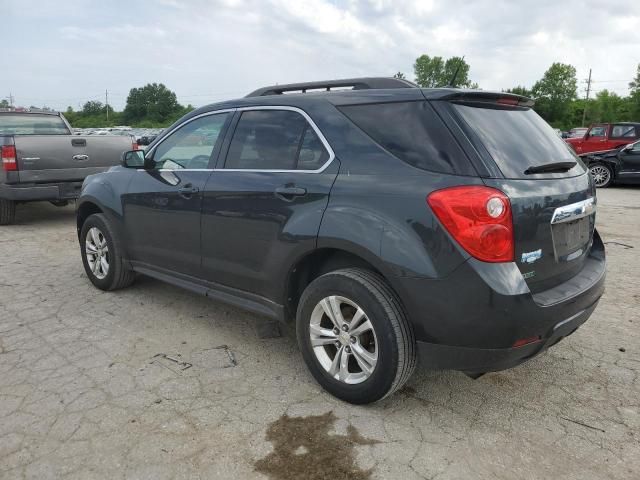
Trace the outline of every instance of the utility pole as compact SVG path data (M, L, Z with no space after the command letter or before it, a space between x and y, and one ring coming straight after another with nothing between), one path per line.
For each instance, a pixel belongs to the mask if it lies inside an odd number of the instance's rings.
M590 93L591 81L592 83L591 77L592 73L592 69L590 69L589 72L589 76L587 82L586 96L584 109L583 110L582 126L583 128L585 124L586 112Z
M108 95L108 90L105 90L105 98L106 110L106 114L107 124L109 121L109 112Z

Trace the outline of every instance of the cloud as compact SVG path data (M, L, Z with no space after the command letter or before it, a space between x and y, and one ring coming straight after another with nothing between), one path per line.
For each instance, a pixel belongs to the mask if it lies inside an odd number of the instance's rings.
M561 2L546 0L525 1L491 0L471 2L460 0L306 0L226 0L142 1L126 3L72 0L54 3L30 0L5 0L2 40L11 69L4 70L1 97L12 93L22 104L48 105L61 108L103 96L106 88L117 109L124 106L129 89L150 82L162 82L177 93L181 102L197 105L239 96L265 84L371 75L389 75L402 70L411 79L413 61L421 54L448 56L464 54L471 67L470 77L486 89L501 89L519 85L531 86L555 60L575 65L581 81L592 67L597 89L607 88L626 95L628 82L633 77L640 49L640 3L617 0L606 2L567 0Z

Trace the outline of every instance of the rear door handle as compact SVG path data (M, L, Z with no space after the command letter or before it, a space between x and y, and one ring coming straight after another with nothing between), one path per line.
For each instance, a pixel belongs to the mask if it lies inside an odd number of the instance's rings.
M199 188L194 186L190 183L189 183L178 189L178 193L183 197L188 199L189 198L194 194L199 192Z
M275 188L275 195L278 197L283 199L287 201L292 201L296 197L298 197L306 195L307 191L306 189L301 187L287 186L283 186Z

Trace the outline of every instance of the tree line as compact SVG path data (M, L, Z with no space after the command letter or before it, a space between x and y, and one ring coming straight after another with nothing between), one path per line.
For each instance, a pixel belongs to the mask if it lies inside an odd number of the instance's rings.
M124 110L119 112L99 101L92 100L85 102L81 110L75 111L70 105L64 114L72 126L77 128L94 127L110 127L118 125L128 125L133 127L160 128L168 126L190 111L195 108L191 105L183 106L178 103L176 94L161 83L152 83L139 88L132 88L129 92Z
M640 122L640 64L637 65L635 76L629 83L629 95L621 96L606 89L597 92L594 97L587 100L578 97L578 83L575 67L569 64L553 63L538 81L529 88L522 86L516 86L502 91L522 95L535 99L534 109L548 122L554 127L564 130L581 126L584 118L585 125L601 122L630 121ZM415 83L426 88L450 86L466 88L479 88L478 84L469 79L470 66L462 57L452 57L446 60L439 56L420 55L413 64ZM393 75L397 78L407 78L401 71Z

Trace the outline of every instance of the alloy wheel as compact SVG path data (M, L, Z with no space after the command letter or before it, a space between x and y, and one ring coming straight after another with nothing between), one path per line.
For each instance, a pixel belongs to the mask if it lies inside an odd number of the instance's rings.
M109 251L106 239L103 233L96 227L92 227L87 233L85 244L85 249L87 261L92 274L97 278L101 280L107 276L109 271Z
M610 171L605 167L600 165L596 165L590 168L590 172L593 178L596 187L601 187L608 184L610 177Z
M378 342L373 325L362 308L350 299L340 296L329 296L322 299L315 307L310 317L309 334L313 351L317 359L326 372L335 379L346 384L357 384L363 382L369 378L375 369L378 358Z

